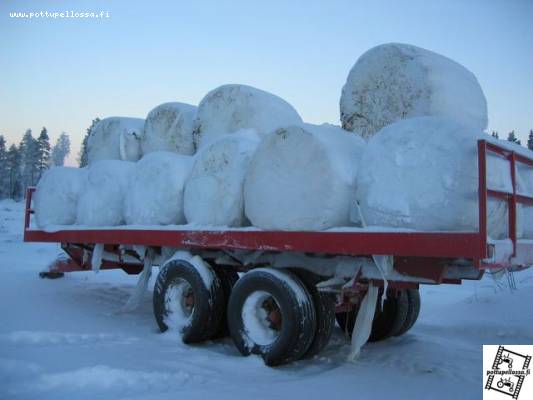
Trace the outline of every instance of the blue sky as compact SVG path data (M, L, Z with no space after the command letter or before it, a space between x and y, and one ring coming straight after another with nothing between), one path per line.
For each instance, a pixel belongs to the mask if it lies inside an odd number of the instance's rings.
M338 100L348 72L359 56L370 47L387 42L411 43L443 54L461 63L475 73L485 92L489 107L489 129L505 133L514 128L523 141L533 125L533 1L524 0L436 1L301 1L207 0L131 2L127 1L38 1L2 0L0 6L0 131L10 143L18 140L28 127L38 132L44 124L54 140L63 130L70 134L75 152L92 118L116 115L143 117L156 105L170 100L197 104L208 91L224 83L245 83L280 95L295 106L306 121L339 123ZM110 19L18 19L9 17L9 11L109 11Z

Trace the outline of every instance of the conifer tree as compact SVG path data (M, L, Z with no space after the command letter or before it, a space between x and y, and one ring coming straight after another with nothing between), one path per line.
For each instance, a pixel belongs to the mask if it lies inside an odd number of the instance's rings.
M34 183L36 184L44 172L49 168L50 156L50 147L49 138L46 127L43 127L39 136L37 140L36 151L36 161L37 177Z
M507 138L508 141L515 143L519 145L521 145L521 143L519 139L517 138L514 130L510 131Z
M87 147L88 139L91 134L92 130L96 124L101 120L97 117L97 118L93 119L91 124L89 128L87 130L81 145L80 151L78 155L78 159L79 165L80 168L85 166L88 165L88 156L87 152L88 148Z
M63 166L66 158L70 152L70 139L68 135L64 132L62 132L52 149L52 161L53 165L58 166Z
M9 184L9 197L15 200L19 200L22 196L22 182L21 169L22 159L21 155L20 150L15 144L12 144L9 149L7 153L8 164Z
M10 197L9 190L9 170L7 154L6 143L5 138L0 134L0 199Z

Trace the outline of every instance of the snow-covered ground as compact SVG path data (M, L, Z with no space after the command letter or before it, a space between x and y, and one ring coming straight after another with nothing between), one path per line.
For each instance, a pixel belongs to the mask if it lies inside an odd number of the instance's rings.
M18 203L3 200L0 204L0 317L0 399L181 399L211 398L224 399L331 398L346 396L359 399L420 398L445 399L456 398L469 399L482 397L482 344L533 344L533 270L515 274L518 290L512 292L503 285L500 289L490 276L479 282L467 282L460 286L422 287L422 311L417 324L409 333L401 337L365 346L360 359L353 363L345 361L350 345L338 329L326 350L317 358L274 369L266 367L257 356L242 358L229 339L192 346L181 345L173 333L159 334L152 314L151 290L145 295L141 309L131 313L117 312L134 289L136 278L119 271L109 271L67 274L62 280L41 280L36 274L59 252L55 244L27 244L22 242L23 206Z

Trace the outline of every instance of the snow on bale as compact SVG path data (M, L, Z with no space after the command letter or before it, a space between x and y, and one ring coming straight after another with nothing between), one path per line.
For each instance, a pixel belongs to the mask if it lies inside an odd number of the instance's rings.
M144 126L144 119L124 117L110 117L101 120L94 126L88 139L87 146L88 164L101 160L113 160L136 161L141 157L140 137L142 137Z
M135 164L132 162L116 160L101 160L90 165L88 172L88 176L77 205L76 223L81 225L96 226L114 226L124 224L123 208L125 196L128 190L130 180Z
M204 225L231 226L242 226L245 220L244 213L244 200L243 191L244 177L251 159L260 141L258 135L252 130L244 130L233 134L223 136L207 145L197 154L191 174L186 183L184 199L185 215L188 222Z
M237 132L242 129L255 129L261 137L280 127L300 123L302 119L297 112L288 102L273 94L246 85L230 84L218 87L207 94L199 104L194 131L196 149L224 134Z
M46 171L39 181L33 200L37 225L44 230L47 226L58 225L70 225L75 223L78 199L86 179L87 172L85 168L61 167L53 167Z
M197 108L191 105L177 102L171 102L159 105L149 112L144 125L144 133L141 142L142 153L147 154L156 151L170 151L185 155L190 155L194 154L193 131L193 126Z
M478 190L477 139L489 139L488 135L481 133L473 134L471 128L442 117L420 117L400 121L384 128L370 139L361 161L357 179L356 197L363 217L367 225L413 229L427 231L472 231L478 229ZM512 191L510 169L507 161L499 156L487 155L487 187L498 190ZM488 200L488 234L496 239L507 236L507 207L504 202Z
M154 152L145 156L136 163L129 185L129 189L125 199L125 220L128 225L160 225L181 224L185 222L183 207L183 192L185 181L189 174L192 164L192 157L169 152Z
M365 142L361 137L332 125L320 125L301 124L279 129L264 138L256 150L245 178L244 193L246 215L253 225L263 229L284 230L321 230L333 227L350 225L350 206L354 199L355 181L358 164L364 150Z
M398 120L420 116L445 116L472 127L476 131L484 131L487 126L487 106L484 94L475 76L463 66L448 58L425 49L405 44L390 43L378 46L369 50L361 56L351 70L342 91L340 102L341 121L344 129L361 133L365 137L371 136L382 128Z

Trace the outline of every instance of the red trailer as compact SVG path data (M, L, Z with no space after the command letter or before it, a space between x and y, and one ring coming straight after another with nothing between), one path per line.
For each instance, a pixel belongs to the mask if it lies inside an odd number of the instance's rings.
M518 239L517 234L517 208L519 204L533 206L533 197L517 193L516 167L518 163L533 168L533 157L482 139L478 143L479 195L479 230L472 232L422 232L399 230L377 230L370 228L346 228L317 232L264 231L247 228L220 230L191 230L186 227L145 227L141 229L125 226L106 229L82 229L72 225L53 232L33 228L31 223L33 187L27 192L24 240L28 242L59 242L69 258L57 260L43 276L57 277L66 272L92 270L95 250L102 254L98 259L99 269L122 269L132 275L151 270L152 263L161 266L154 291L154 313L160 329L164 331L171 326L179 328L184 342L192 343L224 336L229 331L236 345L243 354L260 353L268 365L276 365L315 355L327 344L336 318L340 326L351 333L360 303L370 285L381 287L380 294L387 286L387 297L382 307L379 300L369 340L380 340L405 333L416 321L420 305L418 284L460 284L463 279L480 279L486 269L503 269L518 270L533 265L533 240ZM487 198L508 202L509 239L495 241L487 237ZM486 161L488 151L508 160L513 191L503 192L487 188ZM387 260L391 269L385 274L376 266L381 258ZM168 249L180 250L173 257Z

